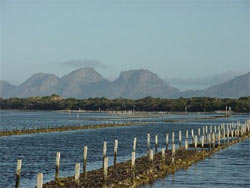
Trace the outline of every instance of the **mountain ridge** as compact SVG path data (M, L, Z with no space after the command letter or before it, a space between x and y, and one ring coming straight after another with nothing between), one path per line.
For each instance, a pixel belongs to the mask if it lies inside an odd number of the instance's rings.
M231 98L247 97L245 96L249 97L250 95L250 72L247 73L239 76L238 76L228 81L222 82L224 83L214 85L202 90L189 90L182 92L182 96L185 97L204 97L202 96L211 97Z
M171 86L162 80L157 74L145 69L122 71L117 79L110 81L104 77L93 68L89 67L80 68L69 73L59 78L55 74L37 73L34 74L24 82L18 86L11 85L6 81L0 81L0 97L6 98L15 97L20 97L24 98L34 96L45 96L53 94L59 95L65 98L84 98L95 97L118 98L127 98L136 99L149 96L153 97L168 98L191 97L201 97L205 96L210 97L225 97L233 98L249 96L250 81L250 71L246 74L238 76L233 79L220 84L214 85L202 90L191 90L183 91Z

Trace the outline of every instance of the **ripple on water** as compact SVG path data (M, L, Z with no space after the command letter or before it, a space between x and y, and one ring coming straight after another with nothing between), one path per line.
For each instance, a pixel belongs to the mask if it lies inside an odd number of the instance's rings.
M180 188L185 187L205 187L203 188L211 187L220 188L250 187L250 139L248 139L243 142L239 143L219 152L208 158L193 165L186 170L177 171L174 175L170 175L162 179L156 181L151 185L141 186L141 188L146 188L153 187L151 188L170 187Z
M203 126L211 124L218 124L224 122L232 122L231 118L225 119L207 120L196 122L163 123L155 122L143 127L137 126L90 130L84 130L54 133L27 135L22 135L7 137L0 137L0 188L4 187L14 187L16 164L16 159L23 159L22 168L21 187L29 188L34 186L36 182L36 175L40 172L44 173L44 182L54 179L55 167L55 160L56 152L61 151L61 161L60 176L72 176L74 173L74 163L82 161L82 150L84 145L88 145L88 164L87 169L90 170L100 168L102 164L102 148L104 139L108 142L108 148L107 153L110 159L110 166L112 161L114 139L119 139L118 158L118 162L130 159L133 142L133 138L137 136L137 148L136 157L146 154L146 136L149 131L152 137L151 147L154 145L154 135L157 134L159 138L159 149L165 146L165 134L175 131L183 130L183 136L186 129L196 129ZM175 176L169 176L153 184L153 187L209 187L245 186L249 181L249 162L245 162L249 159L249 146L249 142L244 142L222 151L218 153L210 158L198 163L186 170L176 172ZM51 118L46 117L43 119L44 116L51 116L60 119L69 115L63 114L45 113L41 115L39 111L40 116L34 115L34 117L44 122ZM246 116L239 116L232 119L244 121ZM175 139L178 140L178 134L175 134ZM236 169L234 168L239 167L237 171L231 169ZM27 118L26 116L19 118ZM32 123L32 119L29 121Z

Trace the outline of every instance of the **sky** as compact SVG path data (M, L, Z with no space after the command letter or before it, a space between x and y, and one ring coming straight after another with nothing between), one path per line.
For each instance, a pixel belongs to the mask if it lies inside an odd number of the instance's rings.
M133 69L147 69L158 74L162 78L193 78L204 77L229 71L246 72L250 69L249 57L250 47L249 24L250 0L104 0L0 0L0 30L1 34L0 55L0 80L6 80L13 84L20 84L36 72L53 73L60 77L80 67L92 66L105 77L110 78L118 77L121 71Z

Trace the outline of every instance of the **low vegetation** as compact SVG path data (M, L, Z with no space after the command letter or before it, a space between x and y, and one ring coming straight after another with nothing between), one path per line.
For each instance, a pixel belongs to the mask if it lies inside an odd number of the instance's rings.
M237 112L250 112L250 97L242 97L237 99L225 98L194 97L192 98L166 99L148 97L136 100L119 98L118 99L96 98L81 99L77 99L69 98L65 99L57 95L54 94L50 96L41 97L19 98L12 98L6 99L0 98L0 109L32 110L79 110L77 109L86 110L91 110L96 111L100 110L105 111L118 111L123 110L146 111L165 111L169 112L180 111L184 112L186 107L188 111L195 112L210 112L224 110L226 109L226 106L230 107L232 111Z

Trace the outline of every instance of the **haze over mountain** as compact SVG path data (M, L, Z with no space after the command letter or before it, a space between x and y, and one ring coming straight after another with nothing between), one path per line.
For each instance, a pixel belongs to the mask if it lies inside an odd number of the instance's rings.
M112 98L124 97L125 98L140 98L148 96L157 97L173 97L180 92L179 91L179 90L170 86L167 84L161 79L160 79L158 75L147 70L139 69L141 70L133 70L125 71L121 72L121 73L118 79L114 80L111 85L113 90L113 93Z
M60 79L55 75L53 74L37 73L33 75L23 83L17 87L9 91L8 92L8 96L11 97L20 97L39 96L44 96L49 95L56 92L56 88L58 84Z
M204 92L206 96L215 97L226 97L230 98L233 97L250 96L250 72L248 72L248 73L237 77L229 81L225 82L224 83L212 86L206 89Z
M199 90L201 89L205 89L211 86L223 83L227 81L231 80L236 77L245 74L241 71L228 71L222 73L209 75L209 76L202 77L182 78L168 78L164 79L165 82L183 91L186 90L195 89Z
M250 96L250 72L249 72L246 74L238 76L231 80L227 81L223 83L208 87L207 89L201 90L191 90L182 92L182 96L185 97L204 96L213 97L232 98L245 97Z
M93 68L88 67L78 69L60 78L52 74L48 74L40 73L32 75L29 79L19 86L16 87L11 85L4 81L0 83L2 92L1 93L1 97L7 98L12 97L22 97L41 96L45 96L53 94L57 94L63 97L68 98L72 97L75 98L104 97L113 98L117 98L121 97L126 98L139 98L148 96L157 97L168 97L172 98L179 93L178 89L171 87L162 80L160 79L158 75L147 70L139 69L141 70L133 70L121 72L120 76L112 82L103 77L103 76L94 70Z
M97 97L98 97L102 96L101 91L99 94L99 91L105 89L105 86L109 85L109 81L106 79L92 68L86 67L88 68L81 68L74 71L62 77L56 89L57 89L57 94L59 94L64 97L69 98L67 97L82 98L87 98L92 96Z
M8 94L8 93L12 91L13 91L13 89L17 86L12 85L6 81L2 80L0 80L0 97L7 98L11 96Z
M0 81L0 97L6 98L15 97L48 96L46 95L57 94L65 98L83 98L96 97L119 98L118 97L135 99L149 96L154 97L171 98L201 96L218 97L232 97L232 98L245 96L249 96L249 89L250 85L249 78L250 73L237 77L231 80L218 85L215 85L203 90L191 90L182 92L166 83L156 74L144 69L124 71L120 73L119 77L113 81L110 81L92 68L87 67L78 69L60 78L53 74L37 73L32 76L19 86L14 86L5 81Z

